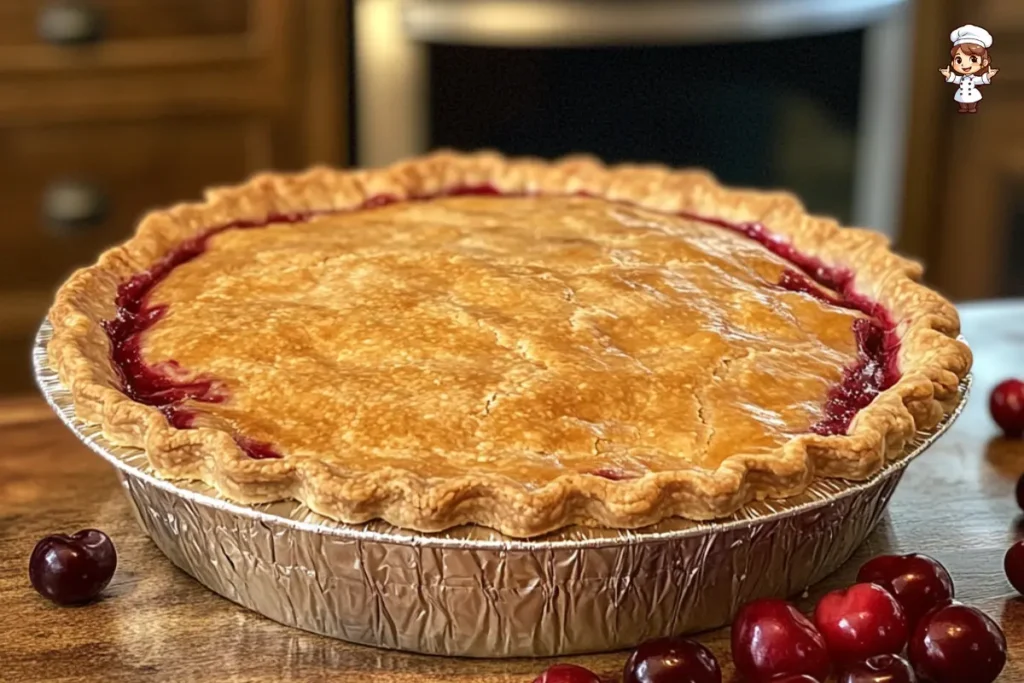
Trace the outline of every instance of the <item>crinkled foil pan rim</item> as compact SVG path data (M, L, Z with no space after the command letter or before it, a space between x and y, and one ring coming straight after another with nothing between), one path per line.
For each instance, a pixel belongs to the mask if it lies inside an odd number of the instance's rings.
M618 530L584 527L574 527L531 539L514 539L480 527L468 526L431 534L402 529L379 521L360 525L344 524L315 514L297 502L251 505L238 504L219 497L214 490L200 483L175 481L160 478L150 470L142 450L118 446L108 441L97 428L86 425L77 418L70 396L47 361L46 346L52 335L52 324L45 319L36 336L32 354L36 381L47 402L66 426L93 451L125 474L142 480L148 484L191 501L270 524L281 525L308 533L327 534L366 542L437 548L519 551L619 547L651 542L660 542L732 530L780 520L805 513L872 488L882 480L902 470L945 432L963 411L969 395L972 378L969 374L960 385L960 401L936 428L918 434L902 456L894 460L869 479L861 481L819 479L804 493L789 499L775 499L750 503L732 517L720 521L698 522L678 519L670 520L642 529Z

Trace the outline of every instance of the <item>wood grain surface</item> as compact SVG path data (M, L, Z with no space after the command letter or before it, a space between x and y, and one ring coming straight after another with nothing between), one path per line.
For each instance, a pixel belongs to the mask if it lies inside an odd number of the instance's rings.
M77 442L37 398L0 403L0 678L6 683L36 681L87 682L185 681L216 682L325 681L461 683L528 683L551 662L534 660L484 661L418 656L354 646L284 627L221 599L172 566L137 527L110 467ZM1024 521L1012 497L1015 480L1024 470L1024 443L1000 440L986 413L990 387L1006 376L1024 374L1024 301L963 306L964 332L976 352L974 395L959 422L927 453L911 465L892 502L889 514L851 562L800 601L806 609L827 589L850 583L865 558L888 552L923 552L938 558L953 573L959 599L985 610L1002 624L1012 653L1001 681L1024 681L1024 603L1009 586L1002 572L1002 554L1013 540L1024 537ZM50 532L69 531L96 526L112 535L120 555L118 573L100 601L78 608L56 608L34 593L27 580L27 558L36 540ZM626 656L621 652L606 655L571 658L616 682ZM734 680L729 660L728 631L721 630L701 636L725 665L727 680Z

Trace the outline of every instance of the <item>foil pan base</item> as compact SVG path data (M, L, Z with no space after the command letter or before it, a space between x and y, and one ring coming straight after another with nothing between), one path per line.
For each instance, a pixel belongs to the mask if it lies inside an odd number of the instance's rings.
M908 451L867 482L821 480L798 497L750 504L731 518L707 524L673 519L643 530L572 528L532 540L515 540L476 526L422 535L381 523L348 526L319 516L297 503L245 506L225 501L203 484L162 480L151 471L143 452L110 444L95 426L80 422L67 392L45 362L45 347L51 332L47 322L38 333L34 353L37 381L50 405L84 443L114 465L142 528L173 563L218 594L281 623L355 643L429 654L471 657L538 657L625 649L653 637L706 630L727 624L741 605L753 598L796 595L837 569L866 538L881 518L907 464L928 447L960 414L969 390L969 379L963 384L960 405L936 430L920 434Z

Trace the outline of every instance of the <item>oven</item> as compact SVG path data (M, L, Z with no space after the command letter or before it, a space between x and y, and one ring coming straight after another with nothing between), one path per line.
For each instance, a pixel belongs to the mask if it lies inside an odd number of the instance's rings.
M894 235L897 228L909 89L905 66L911 53L910 2L898 0L354 0L355 160L362 165L380 165L441 146L462 149L493 148L508 154L552 158L575 152L591 152L610 162L647 161L708 168L728 185L793 189L811 210Z

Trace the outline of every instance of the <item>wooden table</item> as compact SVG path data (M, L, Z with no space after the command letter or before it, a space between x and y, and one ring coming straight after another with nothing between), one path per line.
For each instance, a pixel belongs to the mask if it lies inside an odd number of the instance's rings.
M326 681L462 683L529 682L549 661L472 661L410 655L354 646L281 626L218 597L172 566L137 528L110 468L76 441L38 398L0 403L0 679L8 683L28 681L218 681ZM1024 536L1024 524L1012 496L1014 481L1024 470L1024 443L1002 441L988 418L986 404L990 388L1005 376L1024 374L1024 302L963 306L964 332L976 352L973 398L957 424L924 456L911 465L892 502L889 515L846 567L814 589L801 606L808 607L826 590L852 582L858 566L868 557L885 552L925 552L943 562L955 577L958 598L985 610L1001 623L1011 646L1011 658L1001 681L1024 681L1024 657L1012 651L1024 648L1024 600L1018 599L1002 573L1002 554L1013 540ZM92 526L105 530L115 539L120 556L119 569L103 600L82 608L53 607L33 592L27 580L27 558L37 539L49 533ZM617 682L624 654L572 658ZM728 670L728 632L723 630L703 636Z

